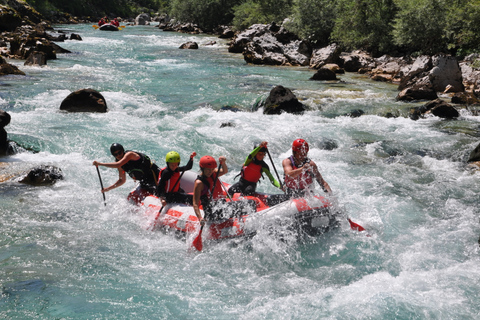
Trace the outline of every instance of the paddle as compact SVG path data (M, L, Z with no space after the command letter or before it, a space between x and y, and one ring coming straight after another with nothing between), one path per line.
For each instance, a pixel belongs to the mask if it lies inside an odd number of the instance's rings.
M202 236L201 238L203 228L204 226L202 225L198 234L196 238L193 240L192 245L194 247L199 251L202 251L203 247L202 240Z
M280 178L278 173L271 156L269 151L267 147L267 153L271 162L278 179L281 189L283 190L283 186Z
M97 25L92 25L93 28L98 29L100 27Z
M347 219L350 224L350 226L352 230L356 230L360 232L365 231L365 228L358 224L354 222L347 216Z
M150 229L153 229L153 227L155 224L155 223L159 217L164 207L163 205L158 212L154 220L153 219L153 223L150 227ZM181 179L183 175L186 172L184 171L183 171L171 190L175 190L175 188Z
M106 206L106 199L104 191L103 193L103 189L104 189L102 180L100 172L98 166L96 166L97 171L101 187L103 197L104 201L104 205Z
M199 251L200 251L203 249L202 238L203 224L200 229L199 233L195 239L193 240L192 245L194 247ZM213 192L215 188L217 180L218 180L219 172L221 168L221 163L220 163L217 170L217 174L214 181L211 195L210 197L210 201L214 200L213 199Z

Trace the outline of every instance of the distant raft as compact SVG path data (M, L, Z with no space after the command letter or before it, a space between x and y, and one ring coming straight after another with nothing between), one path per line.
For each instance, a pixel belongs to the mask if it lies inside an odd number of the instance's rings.
M98 28L100 29L98 30L105 31L118 31L120 30L119 27L116 26L110 23L108 24L104 24Z

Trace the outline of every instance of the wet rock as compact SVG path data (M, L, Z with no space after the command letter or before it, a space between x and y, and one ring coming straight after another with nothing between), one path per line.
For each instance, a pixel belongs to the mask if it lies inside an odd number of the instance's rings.
M410 110L410 118L413 120L417 120L421 117L428 113L430 113L441 118L450 119L457 118L459 115L458 111L452 106L446 102L440 99L436 99L431 101L420 107L414 108Z
M70 36L70 40L76 40L81 41L83 40L81 36L75 33L72 33Z
M25 75L25 73L20 70L15 66L6 62L6 60L2 57L0 57L0 76L5 75L13 74L16 75Z
M220 128L229 127L236 127L235 123L231 122L225 122L227 123L222 123L220 126Z
M105 100L103 96L97 91L93 89L82 89L71 93L61 102L60 110L71 112L95 112L104 113L108 111L107 105Z
M4 156L5 155L10 154L10 150L7 132L4 128L6 126L10 123L11 117L6 111L2 110L0 110L0 156Z
M183 44L178 48L181 49L198 49L199 47L197 43L195 42L187 42Z
M34 51L28 57L24 64L25 66L30 65L32 65L43 66L47 64L47 60L46 56L44 52Z
M362 116L365 112L363 110L359 109L355 109L343 115L346 116L353 118L356 118Z
M470 162L475 162L480 161L480 143L470 154L469 158L467 162L472 163Z
M54 166L39 166L41 167L34 168L29 171L26 176L20 179L19 182L35 186L41 186L52 185L57 181L63 179L63 175L61 169Z
M307 108L301 103L298 100L291 90L282 86L277 86L271 90L269 95L265 101L264 109L263 114L280 114L283 112L298 114L303 113Z
M457 104L471 105L476 104L480 104L480 100L477 97L473 92L456 92L452 97L451 102Z
M316 73L309 79L311 80L325 81L334 80L338 80L335 72L329 69L323 67L319 69L318 69Z

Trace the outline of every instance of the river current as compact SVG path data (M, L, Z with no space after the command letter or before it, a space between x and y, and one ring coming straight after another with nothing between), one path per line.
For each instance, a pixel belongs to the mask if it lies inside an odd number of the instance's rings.
M227 53L227 42L212 36L168 33L152 26L128 26L120 32L101 32L85 24L56 27L80 35L84 41L67 41L57 44L73 53L60 54L45 67L23 66L23 61L9 60L27 75L0 77L0 107L13 117L6 129L10 139L37 152L23 152L0 160L18 168L46 164L60 167L65 178L50 187L25 186L14 179L0 184L0 318L19 319L478 319L480 313L480 260L479 256L480 172L465 169L465 160L480 141L480 118L463 109L459 120L447 121L434 117L414 121L407 118L408 110L415 105L396 101L396 85L374 82L359 74L340 75L338 82L308 81L315 71L301 67L250 66L244 62L242 55ZM310 143L310 155L333 190L337 203L351 219L366 228L370 236L348 229L348 224L318 237L299 239L264 231L249 239L206 243L201 253L189 251L191 240L145 229L142 213L125 199L135 185L130 177L125 185L107 193L105 207L93 160L112 162L108 147L114 142L147 154L162 167L167 151L178 150L185 164L192 150L199 155L226 156L230 171L222 180L232 184L253 144L266 140L276 168L282 176L281 160L289 156L293 139L304 138ZM252 106L278 84L289 88L310 109L302 115L263 115L261 110L251 112ZM109 111L104 114L59 112L60 104L70 92L84 88L96 89L105 97ZM114 183L118 176L117 170L99 167L105 187ZM196 40L199 50L179 50L180 44ZM266 179L258 187L259 191L276 192ZM345 115L359 108L366 113L357 119ZM220 111L223 106L236 106L240 112ZM194 170L198 170L199 157L195 159ZM216 45L203 46L213 40Z

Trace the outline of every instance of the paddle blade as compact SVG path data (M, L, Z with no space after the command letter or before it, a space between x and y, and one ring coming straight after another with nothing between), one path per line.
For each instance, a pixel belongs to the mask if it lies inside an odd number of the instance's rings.
M348 220L350 224L352 230L356 230L360 232L365 230L362 226L354 222L350 219L348 217Z
M192 243L192 246L196 248L198 251L202 251L203 247L202 238L202 234L203 226L201 226L199 233Z
M98 29L100 27L97 25L92 25L93 28Z

